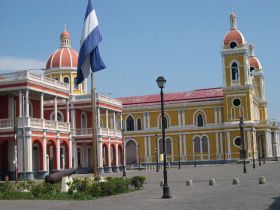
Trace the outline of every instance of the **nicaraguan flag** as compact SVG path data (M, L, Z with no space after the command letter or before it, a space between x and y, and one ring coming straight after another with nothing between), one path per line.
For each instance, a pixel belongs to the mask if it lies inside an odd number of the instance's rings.
M81 83L85 79L89 76L90 72L90 69L94 72L104 69L106 67L102 60L102 59L99 53L98 44L102 41L102 37L100 32L99 30L97 17L94 9L93 8L91 0L88 0L88 4L86 12L84 21L83 32L81 40L81 47L79 53L77 73L78 73L76 84L77 85Z

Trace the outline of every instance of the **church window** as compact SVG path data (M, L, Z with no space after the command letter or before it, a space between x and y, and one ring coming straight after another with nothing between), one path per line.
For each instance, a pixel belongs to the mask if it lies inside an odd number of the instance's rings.
M168 126L168 120L167 116L164 116L163 121L163 125L166 130ZM161 130L162 124L162 119L160 116L159 121L160 119L159 123L159 127Z
M235 99L233 100L233 104L235 107L239 107L241 103L240 99Z
M199 137L195 137L194 141L193 139L194 147L194 153L200 153L200 138Z
M141 121L141 119L139 117L137 120L137 130L142 130Z
M68 77L64 77L64 83L69 84L69 78Z
M198 114L197 117L197 126L199 127L203 127L204 123L203 120L203 116L200 114Z
M208 140L206 136L203 136L202 139L202 152L204 153L208 153Z
M130 116L129 115L126 121L126 127L127 131L134 131L134 119Z
M235 146L240 147L241 145L241 139L242 138L238 137L234 139L234 142Z
M233 49L237 46L237 43L233 41L233 42L230 43L230 48Z
M234 81L239 80L239 71L238 66L236 62L233 62L231 66L231 79Z
M250 68L250 73L253 73L255 69L252 65Z
M84 111L81 115L81 128L87 128L87 117L85 112Z

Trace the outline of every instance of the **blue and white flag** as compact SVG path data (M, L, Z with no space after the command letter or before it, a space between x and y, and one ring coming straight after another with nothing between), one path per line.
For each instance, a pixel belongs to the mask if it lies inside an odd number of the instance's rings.
M79 53L77 73L78 73L76 84L77 85L83 82L83 80L87 78L92 70L93 73L94 72L104 69L106 67L102 60L102 59L99 53L98 44L102 41L102 37L100 32L99 30L97 17L94 9L93 8L91 0L88 0L88 4L86 12L84 21L83 32L81 40L81 47Z

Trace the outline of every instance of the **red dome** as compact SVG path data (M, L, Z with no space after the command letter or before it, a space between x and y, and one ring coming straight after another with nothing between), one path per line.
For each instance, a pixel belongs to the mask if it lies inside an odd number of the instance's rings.
M46 66L46 69L75 69L77 68L78 58L78 54L74 49L70 48L60 48L53 53L52 53L48 59Z
M252 56L250 57L249 58L249 63L250 67L254 67L256 69L261 69L262 67L260 62L257 57L253 56Z
M67 31L65 31L61 33L60 38L66 38L70 39L70 33Z
M228 45L233 41L237 42L238 46L240 44L245 44L245 40L244 37L240 31L236 29L232 29L228 32L227 33L224 38L224 45Z

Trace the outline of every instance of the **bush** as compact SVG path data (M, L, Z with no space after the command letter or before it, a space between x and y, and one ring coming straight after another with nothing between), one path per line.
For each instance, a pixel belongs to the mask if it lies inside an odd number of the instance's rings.
M146 180L147 179L143 176L134 176L136 177L132 177L131 180L131 185L134 186L135 189L139 189L142 188Z
M106 179L106 182L101 182L87 178L83 179L74 179L72 183L69 184L69 191L65 193L60 192L61 184L59 183L55 184L45 183L37 183L33 181L24 182L20 182L16 184L12 182L8 182L0 183L0 199L37 199L60 200L88 200L93 199L98 197L115 195L116 194L128 192L133 190L142 188L145 181L145 177L141 176L130 178L114 178L110 177ZM23 192L23 189L27 189L29 192Z

